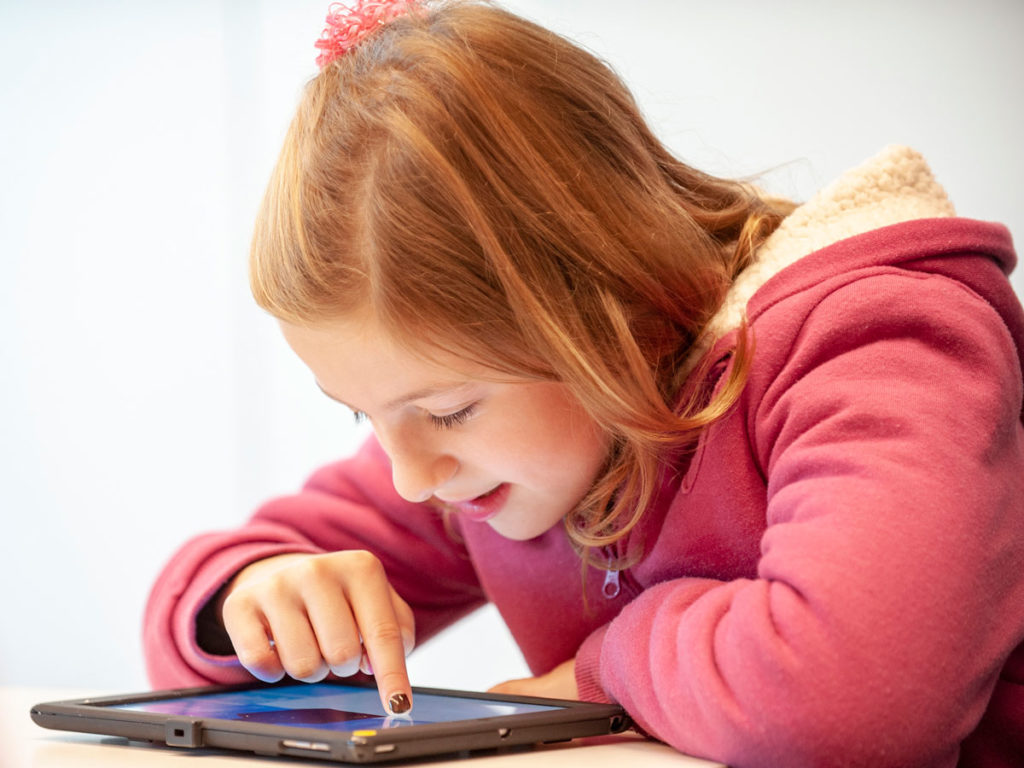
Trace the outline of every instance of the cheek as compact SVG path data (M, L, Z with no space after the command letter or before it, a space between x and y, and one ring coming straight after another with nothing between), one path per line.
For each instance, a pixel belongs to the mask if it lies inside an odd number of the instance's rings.
M592 483L607 458L610 442L603 431L576 403L563 397L541 411L534 423L533 457L539 471L549 475L558 475L558 480L577 488Z
M605 466L610 450L610 441L605 433L601 430L589 418L577 426L570 444L570 449L575 452L575 471L581 475L588 485L592 483L601 469Z

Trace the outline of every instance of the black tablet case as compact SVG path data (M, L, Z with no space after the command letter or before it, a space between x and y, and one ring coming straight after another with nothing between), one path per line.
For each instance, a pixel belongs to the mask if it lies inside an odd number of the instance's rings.
M624 711L617 705L510 696L428 688L413 688L414 695L427 694L493 701L558 706L555 710L382 729L329 730L276 723L191 717L113 708L117 705L269 687L261 685L199 687L42 703L31 708L31 717L40 727L113 736L186 748L206 748L357 763L368 763L553 742L621 732L632 725Z

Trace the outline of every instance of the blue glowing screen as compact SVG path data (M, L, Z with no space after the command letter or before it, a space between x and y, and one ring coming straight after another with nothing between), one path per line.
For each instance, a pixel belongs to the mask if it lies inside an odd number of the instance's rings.
M420 693L414 695L411 715L388 716L383 709L376 689L327 683L286 685L275 687L215 693L189 697L160 699L135 703L113 705L114 708L198 718L212 718L343 731L363 729L380 729L420 724L485 718L561 709L557 706L516 703Z

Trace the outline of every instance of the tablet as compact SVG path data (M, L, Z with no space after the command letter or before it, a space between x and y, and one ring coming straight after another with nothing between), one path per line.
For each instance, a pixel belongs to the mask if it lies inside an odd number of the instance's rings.
M620 706L561 700L421 688L413 688L414 707L409 716L388 716L382 708L376 688L347 682L326 681L312 684L289 682L270 685L212 686L42 703L32 707L31 717L40 727L115 736L185 748L208 748L359 763L365 763L559 741L620 732L631 725Z

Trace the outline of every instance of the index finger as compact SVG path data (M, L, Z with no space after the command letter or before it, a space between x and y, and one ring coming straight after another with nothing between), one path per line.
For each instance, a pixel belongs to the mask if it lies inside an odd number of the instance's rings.
M386 712L393 715L407 714L412 708L412 693L405 662L405 646L404 637L413 637L413 627L404 627L392 602L390 586L383 576L383 569L378 560L379 578L359 579L359 588L348 595L350 605L374 674L382 704Z

